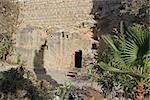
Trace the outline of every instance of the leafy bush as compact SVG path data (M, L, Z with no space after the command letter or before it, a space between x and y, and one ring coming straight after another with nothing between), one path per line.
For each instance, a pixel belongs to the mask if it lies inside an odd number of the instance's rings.
M84 98L89 96L90 97L88 94L90 94L88 90L87 92L88 89L89 88L85 87L87 89L80 89L74 86L69 82L66 82L64 86L57 87L55 91L56 93L56 97L57 97L61 100L84 100Z
M11 52L12 48L12 43L11 34L9 33L2 33L4 34L0 34L0 59L6 60L6 56Z
M22 67L19 68L13 68L7 71L1 72L0 73L0 99L4 100L8 99L15 100L13 99L21 100L25 100L23 99L30 100L48 100L52 98L51 91L47 91L52 87L47 86L50 84L48 83L47 82L45 85L44 83L46 82L37 80L33 77L31 77L31 75L29 71L27 71ZM43 85L40 84L43 84Z
M124 9L121 9L120 13L121 12L123 14L128 14L132 16L134 16L135 22L141 24L143 24L148 26L149 24L149 7L150 5L149 0L122 0L122 4Z
M71 83L67 83L63 86L57 87L55 92L57 93L55 94L59 96L61 100L68 100L71 92L73 89L73 85L72 87Z
M20 9L19 5L16 1L12 0L0 0L0 11L1 9L0 16L1 14L0 19L0 59L6 60L6 56L12 51L12 36L14 32L17 27L18 23L19 9Z
M137 26L127 27L122 24L124 23L121 23L120 30L120 34L102 36L102 38L105 42L111 49L113 53L109 55L112 57L105 56L109 58L105 58L110 60L106 61L103 61L103 59L97 63L94 67L95 70L92 72L96 71L95 74L100 77L96 80L103 85L104 93L106 93L106 94L111 92L116 91L116 86L124 91L124 96L128 98L129 97L134 98L143 98L144 93L144 89L147 90L146 86L147 86L150 79L149 78L149 71L150 61L149 56L150 58L149 52L150 54L149 47L149 37L150 39L149 29L145 28L146 27ZM145 92L145 96L146 94L148 92Z
M140 15L141 15L141 17L144 12L145 14L149 12L148 11L149 1L147 0L133 0L129 1L127 0L123 0L122 3L124 4L125 8L125 12L127 12L131 14Z

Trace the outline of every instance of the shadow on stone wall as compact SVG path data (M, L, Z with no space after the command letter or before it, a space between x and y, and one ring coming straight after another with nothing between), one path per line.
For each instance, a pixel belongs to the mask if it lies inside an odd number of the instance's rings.
M123 0L93 0L93 7L91 11L91 15L94 15L94 19L96 22L95 27L91 28L93 29L93 34L94 32L95 36L100 37L100 35L105 34L109 34L111 33L113 28L118 26L121 20L122 21L126 22L126 24L135 23L133 22L138 23L139 23L143 20L138 18L136 18L138 17L133 14L125 13L121 13L121 10L125 10L125 4L122 3Z
M110 52L108 47L105 44L101 38L101 35L106 34L112 34L113 28L118 28L120 24L121 21L126 22L124 23L131 25L129 24L135 23L142 24L148 22L147 17L144 17L144 19L142 19L137 16L134 15L136 14L129 14L129 12L120 12L122 11L126 11L126 8L124 2L123 4L123 0L93 0L92 2L93 6L91 11L91 15L93 15L96 22L94 26L93 28L92 26L92 30L94 34L93 35L93 39L98 40L99 44L98 52L101 52L97 54L99 55L97 56L101 56L101 54L104 50L105 51L109 53ZM142 11L141 13L143 13Z
M47 45L47 41L44 41L46 42L42 45L41 46L39 51L37 50L35 50L35 55L33 65L34 63L34 71L36 75L38 80L45 80L49 82L55 87L59 85L60 84L56 83L58 82L53 79L52 78L49 74L48 76L46 70L44 67L44 53L46 47L47 47L46 43Z
M120 14L121 4L120 0L108 0L110 1L106 0L92 0L93 8L92 6L91 15L95 16L94 17L94 19L96 22L94 26L93 28L92 26L92 30L94 34L93 39L98 40L99 42L98 52L98 56L102 55L101 54L101 52L106 51L108 48L105 44L101 38L101 35L106 34L111 34L113 27L116 27L119 23L121 19L122 21L122 18ZM97 55L96 56L97 58Z

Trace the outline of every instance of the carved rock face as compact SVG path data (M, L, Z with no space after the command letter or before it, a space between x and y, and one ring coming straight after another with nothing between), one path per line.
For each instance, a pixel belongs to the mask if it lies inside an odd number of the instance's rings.
M17 26L18 22L19 10L19 4L17 4L17 3L10 0L1 0L0 3L0 34L2 32L3 33L8 32L12 33L12 31L14 31Z
M43 66L47 67L48 70L54 69L59 70L65 70L70 68L74 68L75 64L75 52L81 49L83 53L83 58L89 58L84 56L90 56L91 49L92 43L92 39L88 36L86 34L88 31L90 34L90 27L93 26L93 22L92 15L90 15L90 13L92 6L90 0L85 1L77 0L76 1L72 0L67 1L67 0L61 1L63 0L38 0L38 2L35 0L34 1L28 0L21 0L20 3L23 3L24 7L23 5L21 13L18 19L22 21L22 22L16 32L17 33L15 36L16 40L15 49L16 47L16 52L21 55L22 59L26 60L28 66L34 66L35 55L38 63L42 61L44 62ZM47 40L46 48L45 48L43 54L42 52L43 57L38 57L36 56L40 56L40 47L44 44L45 40Z

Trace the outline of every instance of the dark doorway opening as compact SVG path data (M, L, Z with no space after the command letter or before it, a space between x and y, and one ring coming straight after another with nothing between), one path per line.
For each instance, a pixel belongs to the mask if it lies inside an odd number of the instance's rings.
M75 52L75 67L78 68L82 68L82 50L77 51L79 52Z

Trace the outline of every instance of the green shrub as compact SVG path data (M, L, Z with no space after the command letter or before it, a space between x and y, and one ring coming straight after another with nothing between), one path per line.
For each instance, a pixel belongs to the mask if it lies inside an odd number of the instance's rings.
M69 96L72 90L73 90L73 85L72 87L71 83L67 83L63 86L57 87L55 91L56 91L56 93L60 98L62 100L68 100L69 98Z
M6 56L11 52L12 48L12 43L11 34L9 33L2 33L4 34L0 34L0 59L6 60Z
M17 27L18 23L18 18L20 10L19 4L16 1L12 0L0 0L0 10L1 8L0 15L1 15L0 18L0 59L6 60L6 56L12 51L12 36L14 33Z
M16 100L14 99L21 100L51 100L52 98L51 91L47 91L52 87L46 86L49 84L48 82L40 81L34 78L29 71L27 71L22 67L18 68L11 68L10 70L2 72L0 72L0 100ZM41 83L47 83L43 85L42 86L41 88Z
M109 47L110 47L112 52L111 52L110 56L105 56L105 58L110 60L104 61L102 60L106 60L104 58L100 61L93 67L95 72L94 74L98 74L96 75L100 77L96 80L101 84L102 84L102 88L105 90L103 92L106 94L116 91L117 92L119 88L123 90L125 98L126 97L134 98L138 97L138 93L143 93L140 95L144 96L144 94L147 95L147 87L148 83L150 80L149 75L150 75L149 71L150 61L149 56L150 58L149 41L150 37L149 30L148 28L142 26L136 25L131 27L127 27L122 24L124 23L121 23L120 30L120 34L110 35L103 35L102 38L108 46ZM139 90L138 86L139 87L141 87L141 85L143 89ZM145 88L145 92L143 92L144 90ZM141 92L138 91L143 91Z

